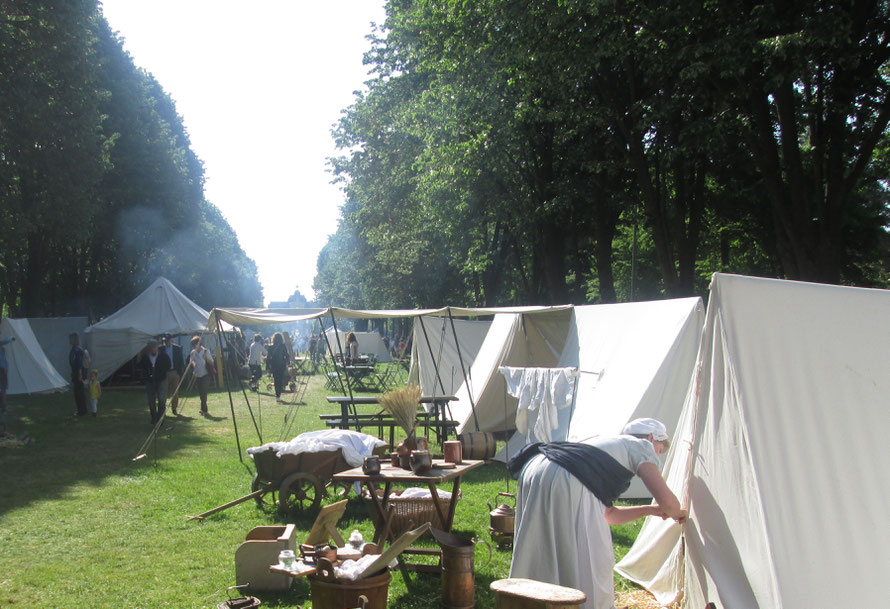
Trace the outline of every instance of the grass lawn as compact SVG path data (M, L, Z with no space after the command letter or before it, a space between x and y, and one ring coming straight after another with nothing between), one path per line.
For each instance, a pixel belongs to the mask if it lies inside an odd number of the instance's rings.
M326 401L321 375L312 379L302 405L284 406L261 394L259 406L251 393L252 417L241 394L232 396L244 463L239 460L228 395L222 391L210 394L210 418L200 417L196 395L180 401L180 416L171 416L144 460L132 461L152 429L143 390L108 388L99 403L99 417L75 419L72 394L9 398L11 432L30 434L35 443L0 450L0 608L181 608L214 607L226 599L225 589L235 583L234 552L252 527L287 522L271 506L261 510L252 500L196 522L186 518L249 493L254 466L243 450L261 444L255 426L261 430L264 442L287 439L302 432L323 428L317 415L334 410ZM457 506L454 533L488 540L488 502L496 502L498 492L517 488L502 465L495 463L470 472L462 482L463 499ZM430 575L394 573L389 592L389 607L403 609L437 607L440 600L439 579ZM509 575L510 551L495 550L491 562L483 545L476 552L476 605L484 609L496 606L489 583ZM348 510L338 526L345 538L356 528L369 540L374 534L364 502L351 493ZM308 582L300 580L285 594L256 593L266 607L311 607ZM637 534L640 522L613 528L617 556L624 555ZM298 543L306 536L316 514L310 511L295 519Z

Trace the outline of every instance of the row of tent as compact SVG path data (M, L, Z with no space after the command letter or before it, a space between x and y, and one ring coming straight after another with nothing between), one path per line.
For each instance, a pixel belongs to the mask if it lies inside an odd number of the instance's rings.
M707 312L699 298L612 305L387 311L244 309L213 309L200 328L217 328L220 323L251 326L322 318L415 318L412 375L428 394L456 394L451 413L464 431L495 431L515 428L515 400L508 397L500 366L571 367L580 371L571 407L561 411L553 439L582 440L593 435L617 433L629 419L653 416L667 423L674 441L663 466L668 484L690 510L690 521L682 528L658 519L648 519L632 549L615 569L653 592L662 604L684 597L685 606L702 607L712 601L725 608L781 608L845 606L851 603L877 606L883 599L882 575L890 569L890 528L883 521L884 506L890 505L890 483L880 467L890 417L890 292L718 274L712 280ZM120 356L159 332L133 326L122 317L114 322L133 336L132 341L118 340ZM508 445L514 450L529 438L514 438ZM491 315L491 323L465 320Z
M706 312L700 299L578 307L404 311L289 311L214 309L210 315L234 323L255 323L262 319L290 321L328 316L370 318L415 316L415 369L411 372L427 393L457 394L451 413L464 430L511 430L516 411L498 369L502 366L574 367L581 371L572 406L561 412L553 439L582 440L593 435L617 433L632 418L652 415L669 425L673 441L664 463L665 479L691 513L685 526L649 517L632 548L615 570L650 590L664 605L681 599L685 607L704 607L710 601L725 609L882 606L884 597L883 578L890 568L890 530L883 517L890 500L890 481L881 468L890 424L890 295L889 291L714 274ZM494 315L488 326L466 326L454 318ZM482 337L475 349L460 339L459 325ZM421 342L417 330L422 323L426 342Z
M74 332L78 333L91 355L91 367L98 370L99 381L104 381L141 351L149 340L162 334L183 335L207 333L209 313L194 303L165 278L160 277L132 301L113 314L97 323L88 326L86 317L10 319L5 317L0 324L0 336L14 336L17 341L6 346L6 351L9 362L9 395L29 394L65 390L68 386L68 358L70 347L68 336ZM209 335L205 340L213 349L216 339Z

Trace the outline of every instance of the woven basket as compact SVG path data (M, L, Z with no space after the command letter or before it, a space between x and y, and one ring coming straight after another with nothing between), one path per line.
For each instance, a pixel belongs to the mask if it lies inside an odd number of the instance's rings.
M429 522L434 528L443 529L443 524L436 510L432 497L420 498L412 498L400 499L402 490L390 492L389 505L393 507L393 514L390 529L396 538L404 533ZM375 527L381 526L380 517L367 490L363 491L362 497L371 512ZM443 511L447 514L453 501L461 498L460 490L456 498L452 495L451 499L438 498ZM377 490L378 498L382 498L383 490Z

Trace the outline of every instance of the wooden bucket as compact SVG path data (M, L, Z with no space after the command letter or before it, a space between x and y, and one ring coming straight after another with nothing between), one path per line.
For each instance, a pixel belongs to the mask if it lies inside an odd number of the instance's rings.
M474 543L458 536L432 528L432 533L442 549L441 562L441 584L442 588L441 609L471 609L475 606L474 589Z
M488 432L473 432L462 434L458 437L462 446L462 458L472 460L482 460L491 459L496 453L496 445L494 435Z
M392 577L388 569L378 575L354 581L330 582L324 581L313 575L309 575L312 605L314 609L339 609L361 607L359 596L367 597L366 609L386 609L387 605L388 587L391 581Z

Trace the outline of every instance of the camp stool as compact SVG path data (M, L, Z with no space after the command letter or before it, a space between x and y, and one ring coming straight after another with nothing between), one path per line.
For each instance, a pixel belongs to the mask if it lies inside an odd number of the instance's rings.
M571 588L523 578L510 578L493 581L490 586L497 596L497 609L554 609L558 607L568 609L576 609L588 599L582 591Z

